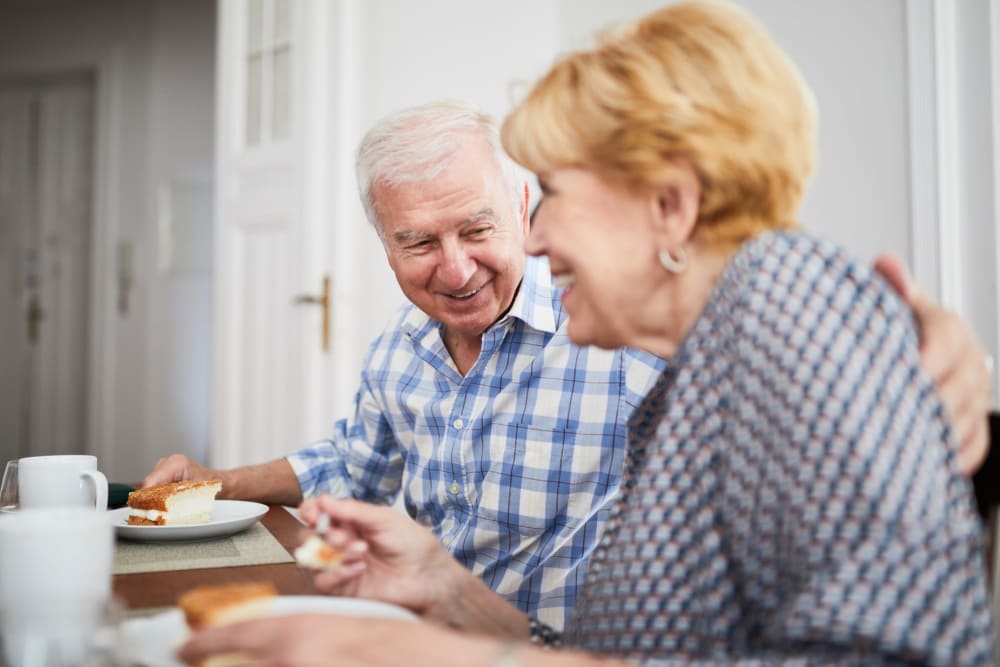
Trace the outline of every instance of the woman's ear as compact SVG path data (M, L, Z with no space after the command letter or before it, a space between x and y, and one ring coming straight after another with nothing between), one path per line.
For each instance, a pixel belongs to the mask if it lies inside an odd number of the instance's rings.
M662 247L674 250L685 245L693 233L698 216L701 193L700 182L691 164L686 160L676 160L672 163L675 168L669 182L655 189L652 194L653 216L657 234L662 240Z
M520 200L520 209L519 213L521 218L522 232L526 238L530 229L531 217L533 212L529 206L530 200L530 190L528 182L526 180L523 185L523 191Z

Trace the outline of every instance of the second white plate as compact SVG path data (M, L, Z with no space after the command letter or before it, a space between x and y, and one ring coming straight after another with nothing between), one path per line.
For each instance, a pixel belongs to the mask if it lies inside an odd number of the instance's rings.
M174 656L177 649L188 637L188 630L181 611L175 608L150 617L132 619L123 623L121 629L121 651L130 663L151 667L184 667ZM380 618L407 621L416 620L416 616L407 610L396 606L369 600L322 596L279 596L274 599L269 616L278 616L296 613L327 613L359 617Z
M204 524L176 526L144 526L128 525L127 521L129 509L125 507L110 511L117 535L121 538L138 541L190 541L216 539L237 533L248 528L258 521L268 510L268 506L255 502L232 500L215 500L211 520Z

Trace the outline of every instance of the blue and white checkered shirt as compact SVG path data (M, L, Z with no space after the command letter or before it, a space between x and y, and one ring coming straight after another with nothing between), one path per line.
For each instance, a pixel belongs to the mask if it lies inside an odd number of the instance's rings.
M484 333L479 359L463 378L443 344L441 324L410 304L374 342L369 351L351 416L335 424L333 437L289 456L305 498L323 493L389 504L402 491L408 514L432 529L457 559L515 605L553 627L561 629L583 579L582 564L595 545L606 516L606 505L618 488L625 453L627 420L666 365L653 355L629 350L611 352L571 345L566 335L567 317L552 286L546 260L529 258L524 279L510 311Z

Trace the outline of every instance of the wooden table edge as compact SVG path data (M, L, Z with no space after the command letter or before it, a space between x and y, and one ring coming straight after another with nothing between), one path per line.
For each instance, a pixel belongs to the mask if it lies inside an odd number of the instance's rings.
M113 594L130 610L174 606L179 595L192 588L201 585L266 580L273 582L280 595L313 595L319 593L313 585L311 576L293 562L282 563L124 574L114 575L112 579ZM302 525L281 506L272 505L260 521L290 555L302 539Z

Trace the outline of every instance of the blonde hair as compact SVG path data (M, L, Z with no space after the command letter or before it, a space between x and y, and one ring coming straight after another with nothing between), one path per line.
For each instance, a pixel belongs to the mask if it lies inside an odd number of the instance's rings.
M816 116L813 96L795 66L760 26L740 9L717 2L683 2L655 11L615 34L607 34L594 49L570 54L555 64L503 123L502 138L507 153L536 174L562 167L592 168L606 180L632 189L670 184L678 157L690 161L703 188L695 234L709 242L735 245L763 230L794 226L803 191L813 169Z

